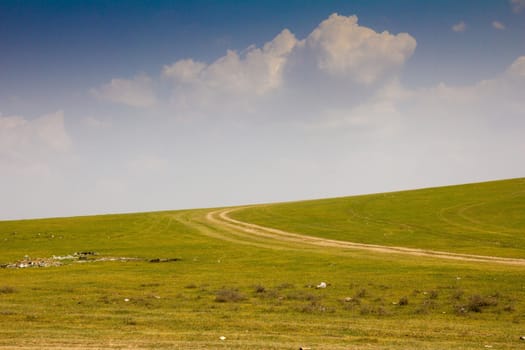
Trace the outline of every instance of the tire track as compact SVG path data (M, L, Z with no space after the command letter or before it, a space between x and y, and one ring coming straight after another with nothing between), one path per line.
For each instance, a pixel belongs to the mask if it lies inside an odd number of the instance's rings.
M326 247L348 249L355 249L388 254L400 254L412 256L427 257L472 262L482 262L512 265L525 266L525 259L511 258L446 252L421 249L360 243L328 239L289 232L240 221L232 218L228 216L231 212L247 208L249 207L237 207L217 210L207 213L206 218L209 222L235 231L248 237L253 236L284 242L321 247Z

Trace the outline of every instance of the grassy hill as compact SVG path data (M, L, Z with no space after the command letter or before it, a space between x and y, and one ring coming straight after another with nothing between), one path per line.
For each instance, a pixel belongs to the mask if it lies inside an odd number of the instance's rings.
M525 179L509 180L399 192L279 204L250 208L232 213L231 217L244 221L304 234L334 239L376 244L420 248L465 253L525 258Z
M0 222L0 265L21 261L59 261L61 266L0 269L0 349L297 349L301 346L316 349L478 349L482 348L513 349L520 347L525 311L525 267L499 264L456 261L304 245L242 234L233 228L209 220L207 214L217 209ZM234 218L294 232L346 240L523 258L524 179L497 182L375 195L272 205L242 209L231 214ZM74 252L92 252L96 255L72 256ZM321 282L326 282L327 288L315 288ZM64 260L53 260L52 256L63 256Z

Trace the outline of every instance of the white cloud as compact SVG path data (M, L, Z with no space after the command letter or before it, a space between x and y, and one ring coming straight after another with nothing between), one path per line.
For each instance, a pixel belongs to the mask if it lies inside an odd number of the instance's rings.
M506 72L512 76L514 77L518 77L525 78L525 56L520 56L522 57L517 58L509 67Z
M0 115L0 168L3 172L8 170L18 172L45 173L49 170L48 166L50 162L69 152L71 148L71 140L65 128L64 121L64 116L62 110L55 113L44 115L36 119L30 120L20 116L8 116L4 117Z
M157 100L152 85L152 79L146 75L142 74L130 80L114 78L110 82L99 87L89 90L93 95L101 99L136 107L150 107L156 104Z
M398 110L397 105L412 98L415 93L402 87L399 81L392 81L376 91L376 93L368 99L357 105L346 108L336 109L328 108L323 112L318 121L313 122L313 127L332 128L345 128L367 134L384 135L390 134L398 129L398 124L402 113Z
M452 25L451 29L455 32L464 32L466 30L467 26L465 22L464 21L460 21L459 23Z
M265 44L262 48L250 47L241 55L234 51L229 50L227 54L209 65L189 59L180 60L171 65L164 66L163 75L171 79L178 84L190 84L195 88L210 89L237 94L250 94L262 95L280 86L282 81L282 75L287 56L290 54L297 42L296 38L289 30L285 29L271 41Z
M198 82L201 77L201 73L204 71L207 66L206 64L201 62L197 62L191 59L184 59L178 61L171 65L164 66L163 72L163 76L171 78L178 82L183 83L193 83Z
M512 9L514 13L519 13L523 10L525 9L525 0L510 0L510 2Z
M501 30L505 30L506 28L504 24L498 21L494 21L492 22L492 26L494 29Z
M258 100L263 99L282 87L284 80L284 73L288 57L297 43L295 36L289 31L285 29L272 40L268 42L261 48L251 46L240 53L229 50L226 54L210 64L188 59L180 60L170 65L164 66L162 75L173 84L170 105L173 114L180 118L190 119L198 116L207 117L212 115L216 118L221 115L226 116L238 115L241 111L246 114L251 112Z
M190 59L179 60L172 64L164 66L162 76L174 83L171 106L177 116L208 115L252 115L262 108L260 104L268 106L286 105L306 109L312 104L304 99L314 99L325 92L320 90L330 90L337 87L340 92L327 91L335 99L347 101L349 94L353 94L352 98L357 100L357 89L351 90L350 85L365 85L369 88L383 80L393 78L416 48L416 40L407 33L393 34L386 31L379 33L369 28L359 25L356 16L343 16L333 14L316 28L303 40L298 40L287 28L260 48L252 46L240 53L231 50L210 64ZM276 114L274 108L269 108L267 118ZM303 95L294 102L296 92ZM348 97L339 99L344 92Z
M319 69L335 76L345 76L361 83L369 84L375 82L388 71L400 67L413 53L416 47L416 40L406 32L394 35L386 31L378 33L369 28L358 25L358 19L356 15L347 17L336 14L332 14L329 18L323 21L306 39L306 46L315 57Z

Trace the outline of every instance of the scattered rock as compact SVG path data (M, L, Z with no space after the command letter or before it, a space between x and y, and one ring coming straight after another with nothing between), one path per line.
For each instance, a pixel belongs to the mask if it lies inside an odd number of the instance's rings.
M97 252L89 251L83 251L79 252L75 252L74 255L79 260L87 260L91 257L92 257L99 254L95 253Z
M321 282L320 284L315 287L318 289L323 289L327 287L327 284L325 282Z
M32 259L27 256L25 258L14 263L5 264L0 267L5 268L24 268L43 267L47 267L58 266L63 265L59 262L52 258L42 258Z
M83 252L78 252L74 253L74 255L79 256L87 256L91 255L91 256L95 255L99 255L95 252L91 251L81 251Z
M182 260L179 258L155 258L148 261L151 263L161 263L172 262L176 262Z
M77 252L73 254L62 256L54 256L51 258L40 258L32 259L26 254L23 259L16 262L0 265L0 268L20 268L43 267L59 266L63 265L62 261L69 260L73 262L80 263L104 261L139 261L144 259L125 257L111 257L89 258L90 257L98 255L96 252ZM173 259L164 259L167 261L173 261Z
M57 256L53 255L53 259L56 260L73 260L77 258L73 255Z

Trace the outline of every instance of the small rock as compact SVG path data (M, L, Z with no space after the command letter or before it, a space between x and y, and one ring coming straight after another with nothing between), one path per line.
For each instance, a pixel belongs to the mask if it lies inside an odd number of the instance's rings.
M125 298L124 300L125 302L129 302L131 300L129 298Z
M222 341L226 340L226 337L225 336L221 336L218 338Z
M318 289L323 289L327 287L327 284L325 282L321 282L320 284L315 287Z
M525 340L525 336L520 336L520 340Z

